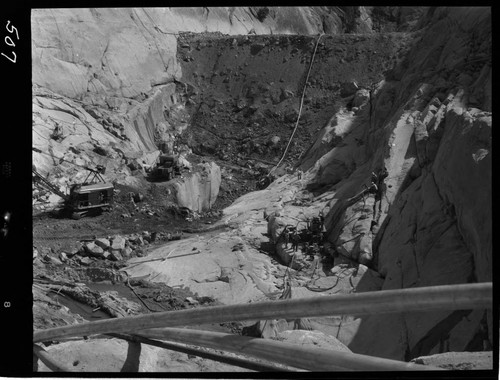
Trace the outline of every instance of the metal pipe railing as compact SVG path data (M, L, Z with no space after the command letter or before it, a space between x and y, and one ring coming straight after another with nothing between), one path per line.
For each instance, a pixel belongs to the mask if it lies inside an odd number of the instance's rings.
M106 333L132 332L136 333L141 330L154 328L184 326L211 323L219 323L236 321L285 318L290 319L309 317L335 316L345 314L358 315L435 310L456 310L486 308L492 308L492 283L480 283L478 284L463 284L380 291L289 300L270 301L248 304L220 306L177 311L172 311L92 322L82 323L77 325L65 326L34 332L34 343L55 340L59 338Z
M354 370L367 371L402 371L443 370L440 368L431 366L416 364L352 353L313 347L307 347L273 340L206 331L200 331L189 329L166 328L141 331L141 336L158 339L162 339L217 349L254 357L292 366L311 371L350 371Z
M110 333L109 336L130 341L149 345L200 357L235 366L255 371L264 372L284 372L297 371L297 368L293 368L279 367L275 365L250 361L246 359L240 358L229 357L204 351L167 342L150 339L141 335L127 335ZM188 342L179 342L184 344Z

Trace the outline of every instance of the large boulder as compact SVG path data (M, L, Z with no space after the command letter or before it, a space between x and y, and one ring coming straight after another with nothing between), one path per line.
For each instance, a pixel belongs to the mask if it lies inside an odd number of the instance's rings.
M117 235L118 236L113 237L111 245L111 250L121 252L125 247L126 243L126 239L121 236Z
M274 147L277 146L280 141L280 137L278 136L274 136L269 140L269 144Z
M112 250L109 256L109 260L110 259L114 261L119 261L123 260L123 256L121 255L121 251L119 250Z
M93 242L89 242L84 245L84 247L87 253L93 256L98 257L103 257L104 250Z
M193 211L201 212L209 210L215 202L219 192L221 181L221 171L219 166L213 162L209 162L201 165L196 172L185 176L174 183L177 204L181 207L185 207Z
M109 247L110 249L110 242L108 239L104 238L99 238L94 241L95 244L104 250L107 250Z

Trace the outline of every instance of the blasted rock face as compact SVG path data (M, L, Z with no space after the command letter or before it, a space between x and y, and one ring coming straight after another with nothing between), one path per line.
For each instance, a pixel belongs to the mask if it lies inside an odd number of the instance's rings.
M213 162L202 165L201 171L200 171L187 175L180 179L174 183L177 203L180 207L185 207L193 211L202 212L208 210L215 202L219 191L221 180L221 172L219 166Z
M33 45L33 81L56 92L73 98L87 93L87 91L125 97L134 97L151 89L151 79L158 82L162 78L168 77L172 78L179 74L175 60L168 60L168 56L175 56L176 42L174 35L166 35L159 39L152 37L155 41L155 49L145 42L139 26L134 23L130 24L131 17L141 17L131 9L94 9L69 9L36 10L32 14L32 31L37 43ZM56 53L41 46L58 46ZM65 24L64 33L59 33L57 28L61 24ZM129 54L131 48L139 58ZM162 62L163 57L168 61ZM106 22L112 18L113 22Z

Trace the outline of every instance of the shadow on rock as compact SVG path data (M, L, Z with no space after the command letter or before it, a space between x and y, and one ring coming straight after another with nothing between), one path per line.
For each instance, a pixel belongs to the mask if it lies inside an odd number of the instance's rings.
M141 344L136 342L128 342L127 356L124 364L120 371L121 372L139 372L140 361L141 349Z

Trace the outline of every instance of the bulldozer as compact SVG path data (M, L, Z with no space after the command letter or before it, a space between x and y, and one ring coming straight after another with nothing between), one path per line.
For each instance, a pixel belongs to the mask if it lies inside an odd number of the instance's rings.
M269 174L261 176L257 181L256 183L256 187L258 190L262 190L267 188L276 178L275 176L269 173Z
M160 155L157 160L154 166L149 173L149 179L156 181L167 181L173 178L177 175L180 175L180 167L179 162L177 157L170 155Z
M33 165L32 170L34 182L47 188L54 193L64 199L64 206L63 211L69 213L73 219L79 219L91 213L96 212L108 211L113 207L114 185L111 183L105 182L101 174L105 174L105 167L98 165L95 169L86 167L89 172L84 182L80 184L73 184L70 189L69 194L63 193L58 187L54 185L40 174Z

